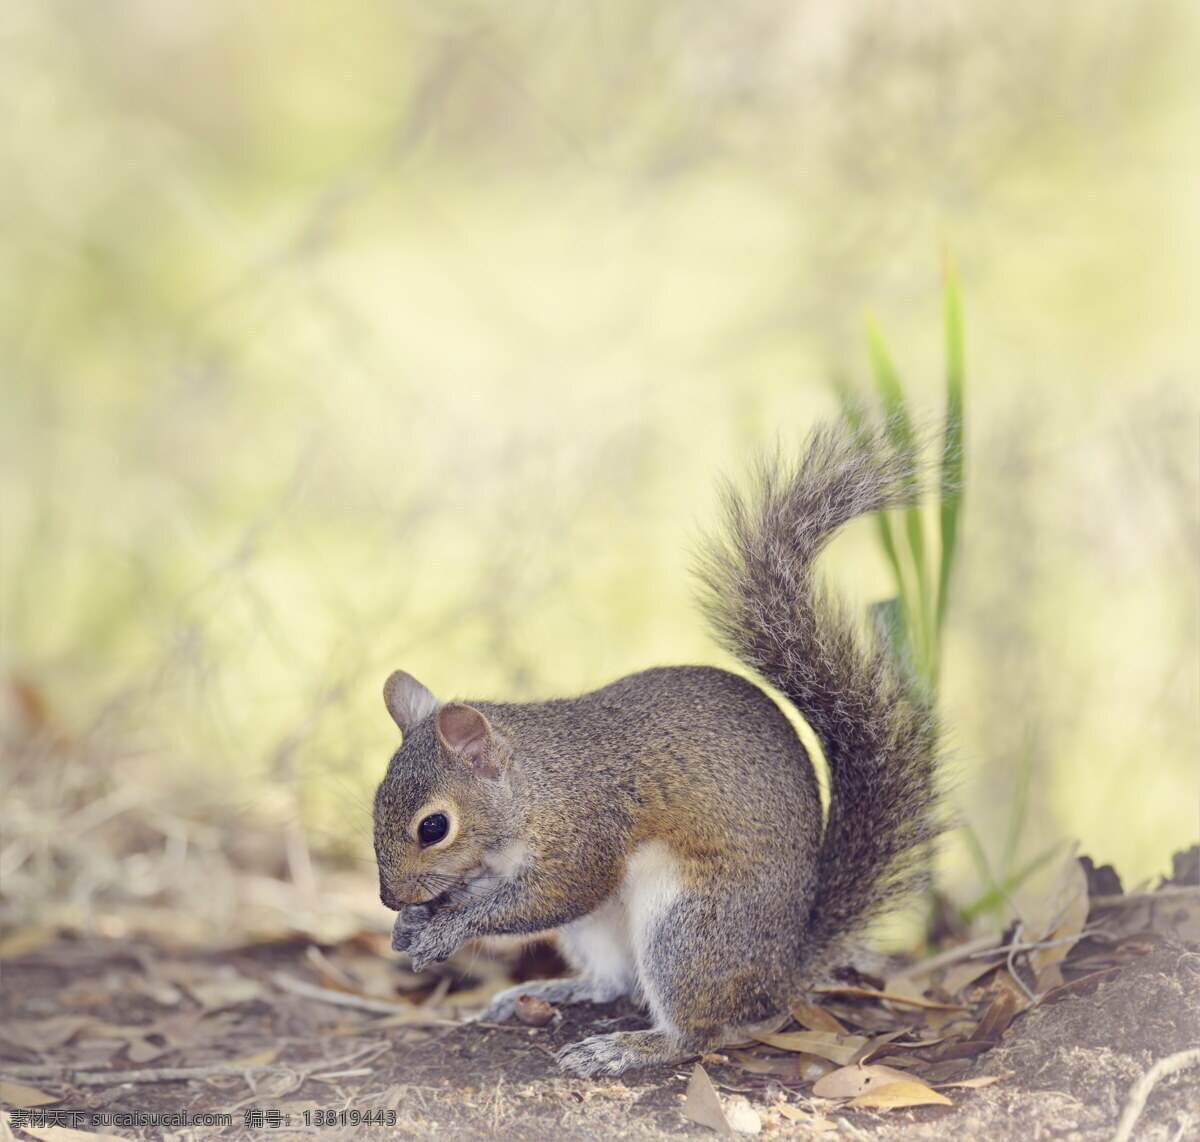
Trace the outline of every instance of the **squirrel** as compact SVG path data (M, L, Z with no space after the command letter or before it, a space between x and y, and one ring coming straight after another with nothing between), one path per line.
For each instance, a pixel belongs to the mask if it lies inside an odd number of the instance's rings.
M798 462L763 461L749 495L725 488L725 528L707 541L700 556L701 602L720 643L801 713L821 742L829 774L829 806L824 819L813 764L787 716L765 691L738 674L705 666L653 667L576 698L527 703L440 700L410 674L396 670L383 687L386 705L403 738L374 797L374 835L383 905L398 912L391 943L420 970L476 936L557 932L577 977L521 984L500 993L478 1019L509 1019L519 995L532 994L555 1004L633 998L650 1009L652 1028L596 1035L565 1047L556 1055L562 1068L587 1077L680 1061L772 1025L860 939L865 926L924 881L931 845L940 831L938 733L931 696L909 679L881 635L868 639L814 574L813 561L833 534L854 517L915 502L920 467L914 452L883 427L838 421L814 430Z

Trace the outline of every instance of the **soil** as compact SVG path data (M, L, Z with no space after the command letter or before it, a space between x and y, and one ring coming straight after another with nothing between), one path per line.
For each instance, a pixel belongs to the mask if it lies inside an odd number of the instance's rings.
M645 1026L641 1014L626 1005L569 1008L547 1028L474 1024L440 1025L433 1008L414 1008L413 1018L430 1025L398 1025L396 1016L339 1006L283 988L279 980L326 982L302 942L203 954L171 953L148 943L62 940L6 962L0 1004L0 1078L61 1099L44 1106L45 1121L127 1139L322 1139L559 1140L710 1138L717 1136L681 1113L692 1065L595 1082L560 1074L551 1055L557 1047L601 1030ZM982 1089L944 1088L953 1105L871 1112L811 1097L808 1083L753 1074L709 1057L703 1064L721 1094L740 1093L762 1114L764 1137L873 1139L1104 1142L1111 1138L1131 1088L1155 1061L1200 1044L1200 951L1168 936L1134 961L1016 1017L997 1045L973 1061L971 1074L1003 1077ZM1132 1137L1147 1142L1200 1139L1200 1065L1159 1081L1144 1107ZM229 1126L154 1124L144 1117L116 1126L98 1115L229 1114ZM53 1137L42 1129L22 1130L13 1087L3 1087L9 1116L0 1138ZM350 1115L382 1111L391 1121L352 1125ZM779 1105L814 1117L800 1123L783 1116ZM177 1068L211 1068L199 1077L175 1077ZM321 1112L346 1113L345 1124L320 1120Z

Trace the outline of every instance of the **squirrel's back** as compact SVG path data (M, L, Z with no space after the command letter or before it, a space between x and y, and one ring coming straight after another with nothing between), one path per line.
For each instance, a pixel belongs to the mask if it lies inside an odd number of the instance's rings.
M537 786L538 814L596 812L625 833L630 846L657 835L686 848L757 850L763 862L780 861L780 850L814 852L822 829L816 779L808 755L788 718L761 688L739 675L706 665L646 669L576 698L526 704L471 702L501 734L520 742L520 765L514 768L514 780ZM797 833L806 837L806 845L795 845Z

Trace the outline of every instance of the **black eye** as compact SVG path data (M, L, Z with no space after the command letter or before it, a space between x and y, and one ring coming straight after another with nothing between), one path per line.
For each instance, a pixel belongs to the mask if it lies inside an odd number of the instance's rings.
M433 844L443 839L449 831L449 821L446 815L442 813L435 813L424 818L420 823L418 829L419 842L424 846Z

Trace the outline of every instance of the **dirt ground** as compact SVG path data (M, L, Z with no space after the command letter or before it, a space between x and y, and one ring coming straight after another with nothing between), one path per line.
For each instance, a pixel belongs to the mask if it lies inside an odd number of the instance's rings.
M41 1127L52 1125L131 1139L275 1138L486 1139L509 1140L710 1138L715 1133L682 1114L691 1065L613 1080L585 1080L560 1074L551 1056L555 1048L597 1030L639 1026L642 1017L630 1007L575 1008L547 1028L456 1024L440 995L408 1012L362 1010L296 991L328 980L333 963L298 942L201 955L175 955L148 943L64 940L6 962L0 1004L0 1071L7 1112L4 1138L71 1139ZM1200 951L1168 936L1128 963L1015 1017L996 1045L972 1060L968 1075L1001 1077L986 1088L942 1088L953 1104L874 1112L814 1098L808 1083L705 1059L707 1072L722 1095L741 1094L760 1112L763 1136L782 1138L856 1138L1108 1142L1133 1085L1157 1060L1200 1044ZM1152 1142L1200 1138L1200 1066L1159 1081L1146 1103L1132 1137ZM154 1123L143 1116L228 1114L229 1125ZM36 1100L14 1082L46 1097L42 1118L16 1107ZM369 1113L373 1122L352 1124L352 1116ZM329 1123L322 1111L347 1115Z

